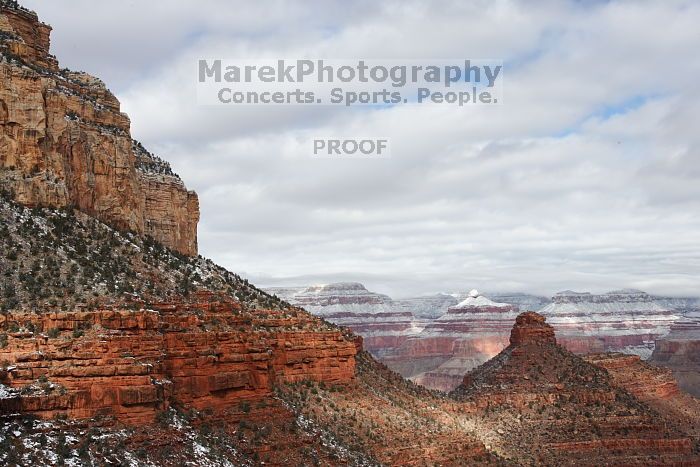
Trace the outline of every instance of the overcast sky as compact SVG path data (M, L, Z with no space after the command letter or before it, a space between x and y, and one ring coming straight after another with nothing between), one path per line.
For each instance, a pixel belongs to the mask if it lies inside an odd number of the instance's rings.
M97 75L115 92L132 121L132 135L168 161L200 198L202 217L199 229L200 253L266 287L359 279L371 289L397 297L474 288L549 294L564 289L600 291L630 286L657 293L700 295L700 36L700 3L679 1L541 2L492 1L189 1L23 0L54 28L51 47L63 66ZM352 109L324 106L211 108L197 105L195 94L196 59L208 57L236 58L281 57L428 59L486 58L503 60L505 93L503 105L471 107L418 105ZM380 160L318 160L301 141L309 135L390 136L393 157Z

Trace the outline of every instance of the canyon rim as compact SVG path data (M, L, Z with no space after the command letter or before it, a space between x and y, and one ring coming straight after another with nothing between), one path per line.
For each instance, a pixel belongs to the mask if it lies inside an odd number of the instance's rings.
M233 143L219 134L221 122L204 118L220 111L197 102L190 113L177 111L189 92L183 85L170 101L158 91L178 64L153 61L136 72L157 80L141 88L116 71L119 50L128 49L131 66L155 48L178 55L155 34L177 42L177 53L213 36L227 36L220 24L233 22L241 49L280 46L311 43L327 53L327 41L370 38L369 49L393 43L391 23L378 28L357 12L398 13L397 21L428 15L438 37L447 30L450 43L463 30L449 19L466 13L447 1L443 11L420 1L369 7L348 2L346 24L323 7L291 2L265 13L250 4L232 15L230 6L216 14L192 2L142 4L134 40L119 29L134 6L95 1L80 15L61 2L38 6L38 14L14 0L0 0L0 449L1 465L259 466L508 465L700 465L700 300L682 295L697 266L682 233L693 229L692 219L670 212L663 228L674 229L675 249L649 252L652 243L638 245L644 261L667 254L657 265L663 280L648 282L653 290L673 277L680 283L655 294L628 288L604 292L591 280L593 292L514 292L525 280L500 290L503 257L517 264L519 252L546 247L570 260L554 268L531 258L532 279L558 285L557 271L575 270L562 279L585 276L596 257L610 253L634 270L636 263L598 236L581 260L562 239L540 237L547 226L554 233L563 226L544 219L511 230L493 206L461 205L459 217L442 191L429 197L422 177L455 191L465 184L510 206L522 181L559 164L541 142L452 143L427 166L411 162L395 175L396 163L430 147L394 138L391 158L318 160L296 154L308 135L287 136L288 126L327 130L349 115L361 115L345 131L395 131L419 115L433 143L455 131L437 124L492 111L376 102L362 112L316 105L303 120L304 110L246 108L225 131L244 138ZM39 19L43 9L54 19L103 33L77 55L98 51L106 73L114 77L120 92L88 73L62 68L51 44L53 28ZM519 26L524 39L531 24L551 32L539 8L531 17L517 1L495 16ZM446 88L468 83L501 98L497 76L478 84L477 73L493 65L476 61L457 78L439 83ZM439 269L457 275L464 254L486 292L464 286L456 291ZM532 144L546 156L514 172L506 171L508 151ZM481 252L451 237L467 225L475 243L481 230L500 248ZM416 279L398 299L388 293L388 265ZM585 132L645 103L634 102L584 121ZM466 181L448 170L463 164L490 166L495 172ZM551 12L615 15L620 4L609 6L565 6ZM284 280L270 275L256 287L248 250L271 272L292 271ZM358 281L358 269L346 274L328 265L377 265L369 287ZM171 144L156 144L159 154L173 156L173 166L132 136L138 132L155 141L160 131ZM591 165L576 167L578 190L568 201L581 203ZM91 16L112 11L121 45L107 23L90 23ZM454 221L445 237L421 237L446 226L442 211ZM430 199L428 211L419 199L407 199L406 185ZM329 227L343 233L327 242L313 235ZM387 222L359 202L384 205ZM670 174L676 167L656 163L655 178ZM236 164L206 157L212 150L231 156ZM625 285L640 279L611 266ZM509 231L533 242L509 246ZM660 181L639 169L639 186ZM69 53L71 29L64 31L61 51ZM330 178L302 171L323 165ZM443 285L442 292L426 293L424 282ZM309 267L331 280L319 285ZM274 152L264 144L285 141L284 148ZM117 95L137 111L127 116ZM569 135L559 132L549 143L556 146ZM673 8L670 14L684 30L683 17ZM201 254L214 252L227 269ZM590 233L575 212L573 225ZM311 22L302 32L288 22ZM379 179L385 196L371 193ZM270 196L285 206L271 210ZM231 217L241 231L227 231ZM163 12L161 25L149 13ZM678 182L675 203L685 186Z

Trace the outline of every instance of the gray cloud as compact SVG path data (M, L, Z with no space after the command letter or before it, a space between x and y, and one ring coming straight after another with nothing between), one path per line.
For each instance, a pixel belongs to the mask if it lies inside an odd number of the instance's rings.
M696 127L700 106L696 84L700 74L699 6L692 2L418 2L277 2L258 5L248 2L109 2L24 0L54 27L54 50L64 65L96 73L113 87L133 121L133 135L167 160L200 195L203 213L200 233L202 253L264 285L359 279L376 290L397 296L474 287L549 293L565 288L599 290L634 286L659 293L700 294L699 137ZM374 109L312 107L215 109L196 106L193 67L198 57L493 58L505 60L505 102L501 106L462 109L429 105ZM385 160L319 160L310 158L309 135L388 135L392 141L392 158Z

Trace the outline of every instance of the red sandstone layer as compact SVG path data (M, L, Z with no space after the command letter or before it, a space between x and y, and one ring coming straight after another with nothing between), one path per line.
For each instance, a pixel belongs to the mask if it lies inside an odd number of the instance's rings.
M11 192L17 202L29 206L65 207L72 206L116 228L150 236L166 246L187 255L197 255L198 195L187 190L181 180L171 172L142 170L138 168L130 134L130 120L120 109L120 103L100 80L87 74L60 70L54 57L49 54L50 27L40 22L34 13L21 9L0 5L0 165L0 180L3 190Z
M277 311L260 311L254 316L240 312L240 308L235 302L207 300L198 303L161 304L148 311L106 310L95 312L52 313L47 315L11 314L0 318L0 326L7 330L18 327L31 328L35 332L8 332L6 345L0 351L0 359L3 363L0 382L25 394L0 399L2 413L32 413L42 417L51 417L60 412L74 418L86 418L108 414L128 423L151 422L156 413L174 402L199 409L224 409L246 399L270 395L274 384L307 380L332 383L346 383L354 377L355 343L337 331L316 331L317 320L300 311L295 315Z

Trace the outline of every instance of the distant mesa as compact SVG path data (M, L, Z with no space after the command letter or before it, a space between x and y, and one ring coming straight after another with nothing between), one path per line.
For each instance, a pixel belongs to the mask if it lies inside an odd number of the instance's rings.
M338 282L328 284L314 285L294 294L292 298L294 303L305 307L318 308L317 311L327 314L347 310L339 309L336 305L388 305L391 301L389 296L368 291L363 284L356 282ZM377 309L367 309L366 312L371 313L371 312L388 311L380 307Z
M402 344L407 337L418 333L421 329L411 311L386 295L369 291L363 284L356 282L337 282L326 284L314 285L307 287L283 287L265 289L269 293L273 293L295 305L300 306L317 316L322 317L332 323L345 327L362 336L365 348L376 357L381 358Z
M642 291L631 289L622 289L601 294L583 293L568 291L558 293L552 298L552 302L539 311L555 329L560 343L576 353L592 353L610 351L632 353L646 359L650 357L654 347L654 341L669 332L671 324L680 317L677 311L661 302L655 297Z

